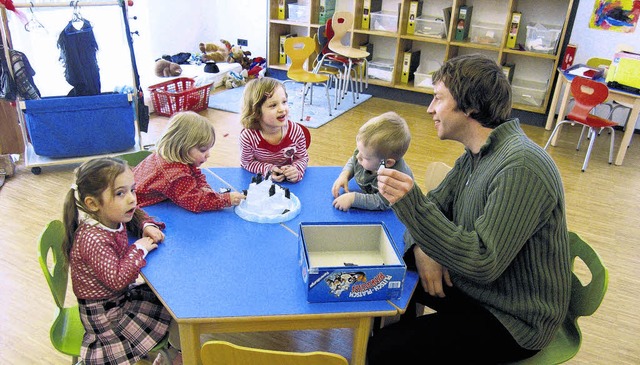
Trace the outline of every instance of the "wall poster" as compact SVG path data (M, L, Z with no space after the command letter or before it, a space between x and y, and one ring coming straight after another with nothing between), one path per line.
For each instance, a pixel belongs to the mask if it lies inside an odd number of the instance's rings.
M594 9L589 25L590 28L620 32L626 33L630 33L634 32L640 15L640 0L595 0Z

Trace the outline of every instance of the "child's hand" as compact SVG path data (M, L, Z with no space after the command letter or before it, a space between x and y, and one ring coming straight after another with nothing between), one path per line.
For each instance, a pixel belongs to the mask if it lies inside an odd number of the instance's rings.
M246 197L243 193L237 192L230 192L230 200L232 205L235 206L239 205L242 201L242 200L246 199Z
M287 181L295 183L295 182L299 181L299 177L297 169L294 166L290 165L286 165L281 168L282 171Z
M283 182L286 178L283 171L280 167L274 166L271 171L271 180L275 182Z
M159 243L164 240L165 236L163 232L157 227L153 225L147 225L143 230L143 237L147 237L152 239L154 243L158 244Z
M340 189L342 188L346 194L347 193L349 192L348 185L349 180L348 172L344 172L339 175L339 176L335 181L332 188L332 194L334 198L337 198L340 194ZM335 206L335 201L334 204Z
M150 237L144 237L137 240L134 244L137 246L141 246L145 248L147 252L150 252L158 247L158 244Z
M341 195L334 199L333 204L334 207L342 211L348 211L348 210L353 204L355 200L355 193L346 193Z

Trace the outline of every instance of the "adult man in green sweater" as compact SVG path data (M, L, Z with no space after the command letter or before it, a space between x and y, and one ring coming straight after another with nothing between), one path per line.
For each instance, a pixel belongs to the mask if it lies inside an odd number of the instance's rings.
M401 321L378 330L371 338L368 349L369 365L411 363L410 359L421 359L418 363L485 364L505 362L530 357L549 343L566 314L570 296L570 266L563 186L556 166L548 154L524 134L517 119L511 119L511 87L495 60L476 54L452 58L433 74L434 97L428 109L433 118L439 139L456 140L465 146L465 150L441 184L425 196L410 177L392 169L383 169L379 172L378 188L407 229L405 236L405 261L419 273L420 281L407 312ZM410 308L417 302L434 309L435 313L416 317Z

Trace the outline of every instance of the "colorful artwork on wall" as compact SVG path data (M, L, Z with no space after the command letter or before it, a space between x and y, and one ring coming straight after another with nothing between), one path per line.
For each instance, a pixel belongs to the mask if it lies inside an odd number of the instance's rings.
M594 9L589 25L590 28L614 31L618 32L629 33L634 32L640 16L640 0L595 0Z

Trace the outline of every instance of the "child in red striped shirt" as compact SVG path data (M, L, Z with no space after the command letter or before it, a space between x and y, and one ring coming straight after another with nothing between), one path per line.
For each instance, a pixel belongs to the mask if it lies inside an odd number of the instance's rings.
M241 121L244 128L240 133L241 156L241 166L250 172L267 176L271 173L271 179L275 182L287 181L292 182L298 182L303 178L309 159L306 147L306 139L302 127L289 119L289 109L286 90L281 82L272 78L265 77L251 81L246 85L243 96Z

